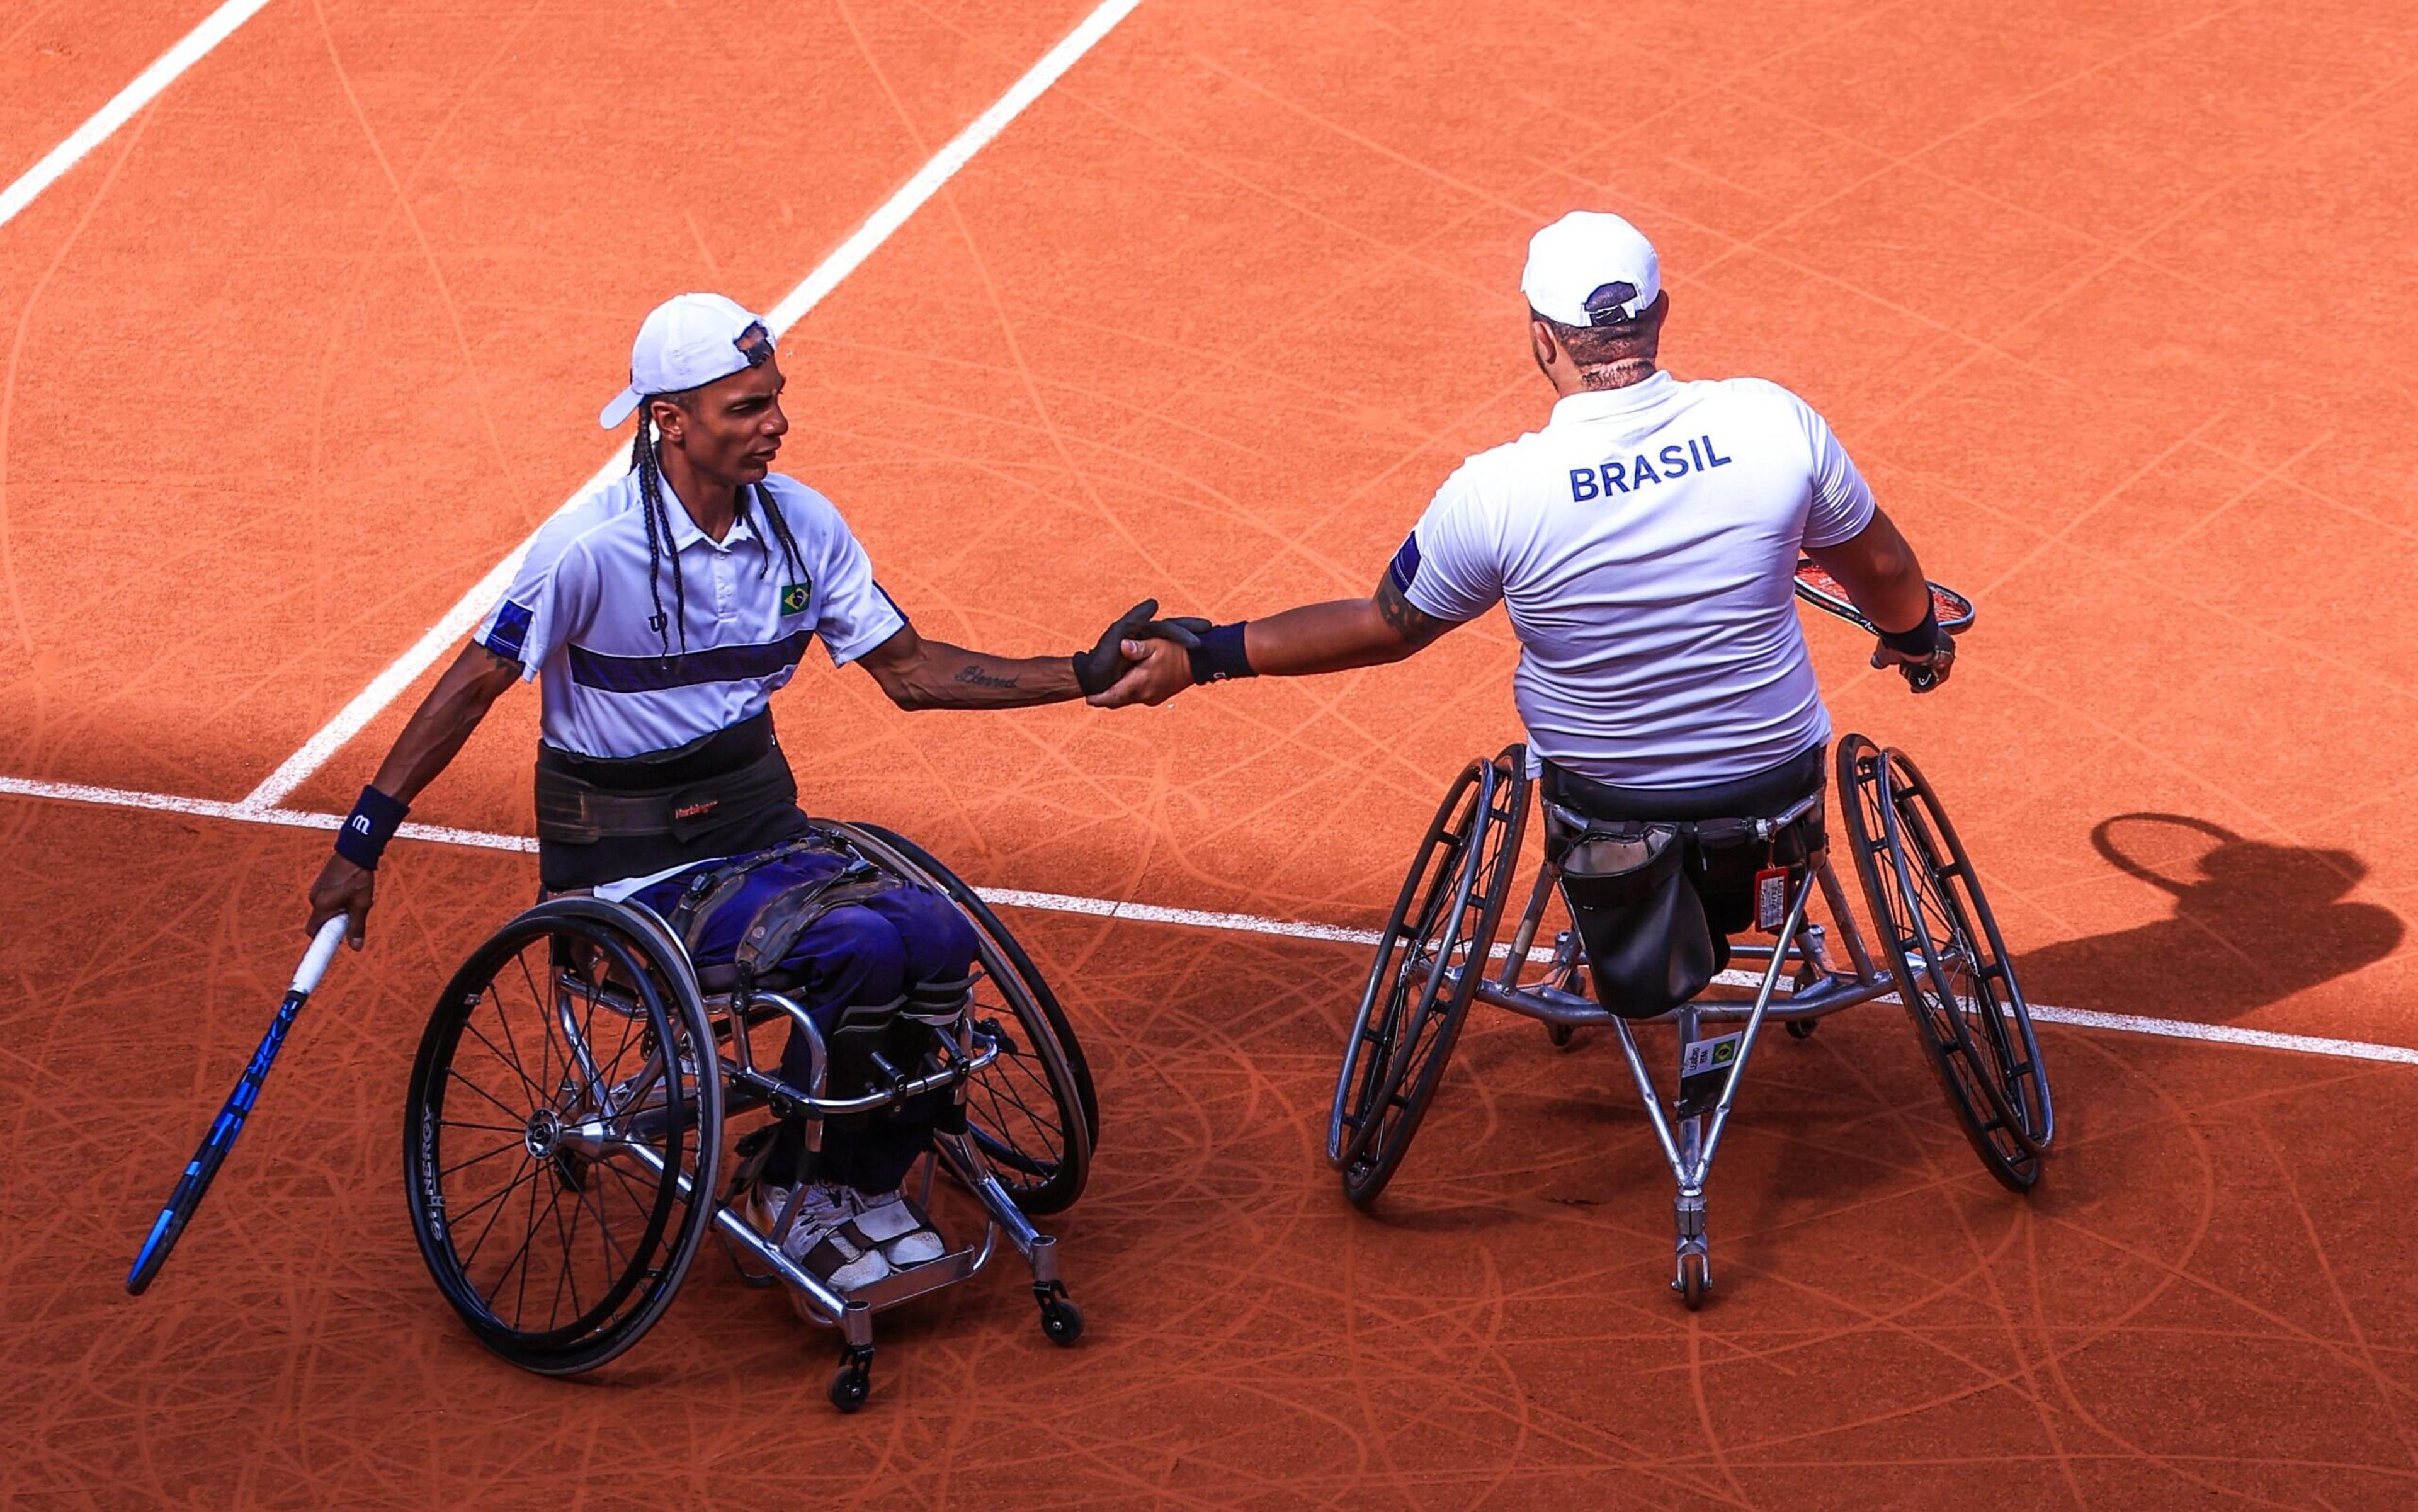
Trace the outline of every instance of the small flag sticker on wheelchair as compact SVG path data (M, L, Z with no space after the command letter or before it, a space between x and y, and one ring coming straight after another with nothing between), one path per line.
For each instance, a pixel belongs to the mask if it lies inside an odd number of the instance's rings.
M1685 1118L1710 1107L1718 1099L1743 1038L1743 1031L1689 1044L1682 1048L1678 1115Z
M1756 927L1763 932L1777 933L1785 921L1787 899L1787 868L1768 868L1756 872L1753 881L1755 904Z

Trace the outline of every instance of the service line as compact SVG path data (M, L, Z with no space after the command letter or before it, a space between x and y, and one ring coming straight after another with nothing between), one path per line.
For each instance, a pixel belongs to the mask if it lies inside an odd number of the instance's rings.
M1001 97L946 145L765 314L775 336L786 332L834 290L982 149L1134 9L1140 0L1106 0L1039 60ZM534 532L466 593L421 638L384 670L240 802L242 809L254 812L272 811L469 633L507 587L534 538ZM563 504L562 509L620 474L627 464L618 455L609 457Z
M1001 907L1083 915L1116 921L1218 930L1362 946L1374 945L1377 931L1331 924L1031 891L976 888L985 901ZM2418 1065L2418 1048L2130 1015L2036 1005L2030 1011L2037 1021L2099 1031L2393 1064ZM204 818L333 832L344 820L337 815L84 785L0 777L0 795L172 813ZM533 837L406 822L398 832L403 839L460 847L535 853ZM1721 977L1728 985L1756 986L1760 979L1731 970ZM1550 952L1531 952L1532 957L1549 958Z

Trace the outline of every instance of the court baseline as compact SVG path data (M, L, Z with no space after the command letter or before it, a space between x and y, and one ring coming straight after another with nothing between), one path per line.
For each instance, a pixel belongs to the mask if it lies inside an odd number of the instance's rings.
M1049 893L975 887L987 903L1005 907L1092 916L1120 922L1155 924L1366 946L1379 942L1378 931L1324 924ZM2033 1005L2030 1011L2037 1021L2079 1028L2334 1058L2418 1066L2418 1048L2091 1010ZM115 788L0 776L0 795L174 813L188 817L332 832L342 825L344 816L320 812ZM406 822L398 833L405 840L534 854L534 837ZM1760 978L1727 970L1717 979L1730 985L1754 986ZM1551 951L1536 950L1531 958L1551 959Z

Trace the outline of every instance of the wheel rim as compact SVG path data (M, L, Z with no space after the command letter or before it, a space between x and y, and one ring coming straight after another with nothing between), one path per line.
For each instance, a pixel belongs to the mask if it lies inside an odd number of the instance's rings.
M696 1192L718 1099L696 1078L699 1059L691 1027L627 938L589 920L523 917L472 956L440 1000L414 1069L406 1149L406 1184L421 1247L442 1291L483 1342L531 1368L584 1368L627 1347L676 1286L704 1222L671 1174L688 1175ZM662 1177L635 1161L641 1146L664 1163ZM709 1045L701 1063L716 1065Z
M1040 973L981 896L921 847L889 830L867 824L833 824L832 828L901 872L921 878L951 898L974 924L978 949L972 1017L1000 1046L993 1064L969 1080L965 1106L968 1143L1028 1214L1044 1215L1069 1208L1084 1188L1097 1131L1096 1097L1073 1032Z
M1514 745L1492 762L1474 762L1449 792L1397 906L1398 925L1386 932L1350 1044L1330 1123L1330 1143L1351 1200L1364 1205L1384 1190L1429 1107L1480 983L1516 870L1528 798L1523 748Z
M2046 1081L2028 1016L1973 870L1935 795L1905 756L1853 735L1839 747L1838 765L1860 880L1897 977L1897 988L1968 1139L1995 1177L2017 1190L2033 1184L2051 1127Z
M2012 1131L2030 1155L2044 1153L2054 1137L2053 1106L2032 1020L1995 920L1965 848L1935 792L1910 758L1890 752L1891 815L1907 839L1905 878L1924 899L1924 962L1950 1000L1957 1003L1974 1052L1988 1071L1983 1078L1997 1107L2012 1118Z
M1432 970L1414 984L1410 974L1451 889L1464 899L1475 871L1465 843L1476 815L1476 794L1492 780L1487 762L1475 761L1455 779L1429 827L1385 928L1347 1041L1330 1116L1328 1159L1339 1170L1358 1160L1378 1130L1374 1117L1394 1065L1408 996L1415 994L1419 1014L1431 1003L1441 972Z

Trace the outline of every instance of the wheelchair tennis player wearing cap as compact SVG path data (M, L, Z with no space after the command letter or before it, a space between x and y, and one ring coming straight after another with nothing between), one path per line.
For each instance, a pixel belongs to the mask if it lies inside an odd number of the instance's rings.
M513 582L401 733L346 821L310 894L310 926L349 913L351 944L361 947L380 854L415 797L444 770L498 697L518 680L541 681L542 730L535 777L543 888L637 899L686 932L696 967L730 962L751 926L794 937L773 965L803 979L799 995L840 1062L851 1038L873 1045L897 1017L946 1024L962 1008L977 947L966 918L937 893L865 875L865 863L811 836L768 706L817 636L836 664L862 664L900 709L1009 709L1068 701L1107 688L1124 666L1119 641L1159 633L1145 603L1111 626L1093 650L1069 657L1003 658L922 637L876 581L868 556L825 496L772 469L788 426L773 338L757 316L719 295L683 294L648 315L632 349L632 383L599 417L608 430L637 414L630 471L576 501L543 527ZM833 1125L810 1172L796 1122L783 1122L752 1198L759 1228L781 1231L787 1254L844 1292L945 1253L926 1215L899 1191L940 1111L927 1101L850 1130ZM782 1075L803 1086L803 1034L791 1033Z
M1829 727L1793 602L1800 550L1831 573L1881 634L1873 664L1900 666L1919 692L1947 679L1955 645L1939 627L1920 563L1821 417L1785 388L1756 378L1680 382L1656 367L1668 305L1651 243L1616 215L1575 211L1534 236L1523 277L1531 353L1557 397L1544 428L1470 458L1446 481L1369 597L1313 604L1205 630L1192 648L1145 636L1121 648L1136 664L1094 704L1160 703L1191 684L1260 675L1304 676L1401 661L1502 600L1523 649L1514 686L1533 767L1552 808L1609 824L1776 814L1822 788ZM1662 972L1653 939L1619 939L1640 921L1588 918L1573 904L1599 978L1655 994ZM1753 916L1752 870L1733 873L1709 855L1694 874L1720 969ZM1625 954L1645 963L1637 973L1605 968Z

